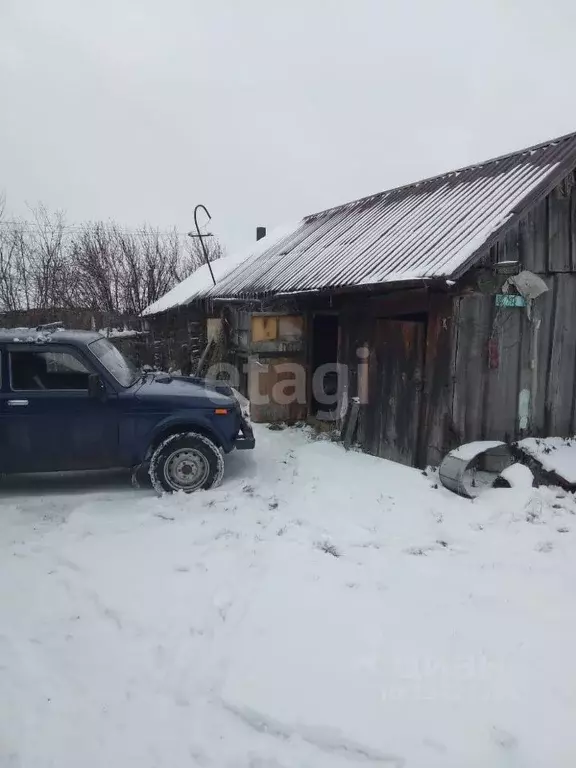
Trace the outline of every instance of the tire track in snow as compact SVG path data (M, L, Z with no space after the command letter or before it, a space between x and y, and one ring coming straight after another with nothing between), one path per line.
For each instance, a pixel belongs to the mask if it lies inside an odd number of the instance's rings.
M288 725L267 717L247 707L236 707L220 699L220 705L254 731L287 741L295 737L325 752L338 755L350 760L368 762L379 765L393 766L391 768L404 768L406 762L403 757L374 750L366 746L344 738L338 731L324 727L318 727L303 725Z

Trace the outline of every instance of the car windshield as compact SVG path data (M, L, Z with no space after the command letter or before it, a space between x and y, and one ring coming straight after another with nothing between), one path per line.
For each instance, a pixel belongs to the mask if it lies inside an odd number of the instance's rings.
M124 387L128 387L135 382L139 375L137 367L130 361L107 339L102 338L89 344L91 350L98 359L119 383Z

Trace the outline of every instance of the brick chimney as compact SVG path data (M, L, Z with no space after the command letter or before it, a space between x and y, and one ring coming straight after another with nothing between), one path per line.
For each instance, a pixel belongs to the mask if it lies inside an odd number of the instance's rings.
M256 240L258 241L265 237L267 233L266 227L258 226L256 229Z

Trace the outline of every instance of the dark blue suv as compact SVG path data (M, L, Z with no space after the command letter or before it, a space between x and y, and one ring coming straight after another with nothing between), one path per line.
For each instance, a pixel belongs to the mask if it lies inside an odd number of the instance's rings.
M137 369L107 338L93 332L41 328L35 329L0 329L0 473L40 472L147 466L154 486L158 492L191 491L213 487L220 482L224 469L223 454L235 449L253 448L255 443L252 431L231 388L227 384Z

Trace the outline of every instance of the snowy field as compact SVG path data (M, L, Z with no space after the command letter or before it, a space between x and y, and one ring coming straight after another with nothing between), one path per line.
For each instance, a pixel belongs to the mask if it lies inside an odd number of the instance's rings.
M125 475L104 475L72 483L58 479L7 479L0 487L0 767L5 768L176 768L194 766L222 768L489 767L575 766L576 750L576 506L572 497L556 489L494 490L472 502L451 495L423 473L309 439L304 431L257 429L257 450L230 455L222 488L193 495L156 499L149 490L133 491Z

